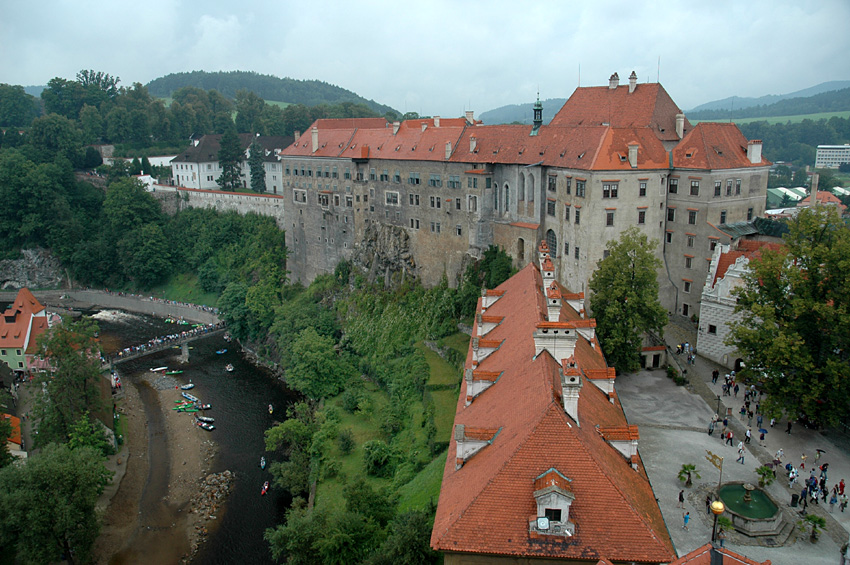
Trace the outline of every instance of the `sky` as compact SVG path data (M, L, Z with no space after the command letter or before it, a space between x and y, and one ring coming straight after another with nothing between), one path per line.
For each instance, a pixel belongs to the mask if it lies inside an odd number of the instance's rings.
M478 114L505 105L552 98L567 98L577 86L605 86L611 73L618 72L622 85L634 69L639 83L659 81L684 110L733 95L753 97L791 92L832 80L850 80L850 0L645 1L640 0L482 1L295 1L153 0L130 2L122 0L42 0L35 2L3 0L0 21L0 83L43 86L54 76L73 80L80 69L93 69L119 77L124 87L177 72L233 70L328 82L404 112L455 117L470 109Z

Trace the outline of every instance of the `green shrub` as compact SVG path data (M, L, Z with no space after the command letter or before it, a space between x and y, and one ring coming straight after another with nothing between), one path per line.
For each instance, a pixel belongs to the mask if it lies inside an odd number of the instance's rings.
M380 477L391 477L395 468L394 454L388 444L381 440L372 440L364 443L364 467L368 475Z
M339 448L342 454L346 455L350 454L353 450L355 446L355 442L352 431L347 428L340 432L337 439Z

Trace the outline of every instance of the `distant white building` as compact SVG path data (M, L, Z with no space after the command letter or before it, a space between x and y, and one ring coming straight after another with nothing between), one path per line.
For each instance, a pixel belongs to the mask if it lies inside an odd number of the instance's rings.
M837 169L841 163L850 163L850 143L843 145L819 145L817 148L815 168L824 168Z

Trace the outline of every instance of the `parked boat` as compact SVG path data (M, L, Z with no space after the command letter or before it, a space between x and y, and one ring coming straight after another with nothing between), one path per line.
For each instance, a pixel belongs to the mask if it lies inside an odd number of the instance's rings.
M151 368L150 371L153 372L158 372L167 370L169 368L166 366L161 366L163 367Z
M261 491L261 495L265 495L268 491L269 487L269 483L270 482L266 481L263 486Z
M211 423L199 420L196 420L196 424L200 427L208 431L211 431L215 429L215 426Z
M266 466L266 461L265 457L261 457L260 462L260 468L264 470Z
M181 370L175 370L171 371L166 371L165 374L168 375L174 375L181 374L185 371Z
M220 355L226 353L228 349L224 348L216 351L216 354Z
M193 402L199 402L199 399L191 394L190 394L186 392L181 392L182 396L188 400L192 401Z
M210 417L202 416L195 415L195 418L200 421L208 423L212 423L214 422L214 418Z
M268 408L269 414L273 414L273 405L271 404L269 404Z
M207 404L195 403L193 407L199 410L210 410L212 405L208 404Z
M234 371L234 367L232 364L228 364L225 366L225 370L228 372L232 372Z
M181 385L180 388L183 390L190 390L196 386L192 383L188 383L188 384Z

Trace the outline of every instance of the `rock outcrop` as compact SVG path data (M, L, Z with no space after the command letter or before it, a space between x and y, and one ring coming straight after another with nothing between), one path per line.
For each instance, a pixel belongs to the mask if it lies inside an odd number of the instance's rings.
M385 285L389 286L396 275L401 275L401 279L407 276L417 277L417 267L410 248L410 238L406 230L400 227L373 223L366 228L363 239L359 244L352 257L352 265L368 274L368 282L373 283L380 277L384 278Z
M18 289L26 287L32 289L53 289L62 287L64 276L60 262L49 251L38 248L21 250L21 259L0 261L0 289Z

